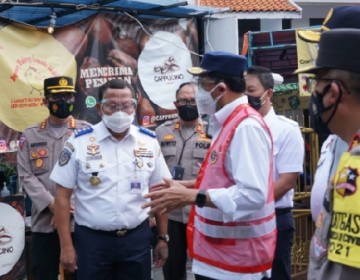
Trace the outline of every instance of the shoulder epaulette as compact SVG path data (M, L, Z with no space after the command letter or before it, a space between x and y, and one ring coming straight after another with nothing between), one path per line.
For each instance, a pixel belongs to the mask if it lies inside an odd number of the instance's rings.
M298 126L298 122L296 122L296 121L282 115L277 115L280 120L284 121L293 125Z
M87 134L93 131L93 128L89 126L89 127L80 128L75 130L74 132L74 136L76 137Z
M143 127L139 127L139 130L140 132L150 136L151 137L156 138L156 136L155 132L149 129Z

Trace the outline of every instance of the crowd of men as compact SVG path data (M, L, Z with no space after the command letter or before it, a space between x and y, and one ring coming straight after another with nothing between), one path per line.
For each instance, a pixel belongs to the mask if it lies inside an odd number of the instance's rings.
M247 68L247 57L221 51L204 53L199 66L187 69L194 79L178 86L174 102L179 118L166 122L153 131L135 125L137 103L135 90L126 81L118 79L109 81L100 88L96 109L102 120L94 126L71 116L76 95L73 79L65 76L44 79L44 103L50 114L46 120L25 130L20 142L18 157L18 171L21 184L32 201L32 272L36 280L54 280L58 278L59 262L68 273L67 278L87 279L151 279L152 265L163 268L165 280L186 279L186 263L189 255L192 261L192 270L197 280L226 279L265 279L284 280L291 279L291 255L294 227L292 214L294 190L298 176L303 171L304 143L298 123L276 114L271 102L274 90L274 75L270 69L257 66ZM360 30L337 24L321 33L316 65L306 69L298 69L296 73L310 73L306 80L311 97L309 109L315 131L332 134L324 147L331 146L326 167L322 166L323 158L319 160L321 188L316 200L312 200L317 228L311 243L308 279L360 279L360 249L357 242L350 241L359 239L360 196L357 192L359 180L360 102ZM324 25L340 17L350 11L342 8L333 10ZM156 218L157 240L152 254L153 236L148 216ZM343 141L342 149L331 143Z

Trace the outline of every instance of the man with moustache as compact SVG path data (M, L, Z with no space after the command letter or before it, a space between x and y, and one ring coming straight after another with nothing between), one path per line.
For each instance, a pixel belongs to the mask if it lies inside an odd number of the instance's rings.
M163 154L166 162L173 176L173 180L194 180L206 155L207 150L210 145L210 139L208 139L203 131L203 127L198 112L195 99L195 95L197 89L195 84L188 82L180 85L176 92L174 104L178 112L179 118L172 121L167 121L155 130ZM163 272L165 280L181 280L186 279L187 245L186 238L186 228L189 216L190 206L186 206L172 211L168 214L169 220L168 224L169 242L169 257L163 268Z

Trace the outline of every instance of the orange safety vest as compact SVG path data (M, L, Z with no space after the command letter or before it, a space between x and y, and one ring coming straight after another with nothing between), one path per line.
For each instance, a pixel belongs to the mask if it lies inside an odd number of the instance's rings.
M275 250L276 240L276 224L274 208L274 203L272 167L272 150L271 152L271 163L268 181L269 188L266 203L262 209L237 221L223 222L223 214L219 209L206 207L201 208L193 206L191 211L187 229L187 234L188 246L191 257L195 259L213 266L229 271L239 273L255 273L265 271L271 268ZM227 188L235 184L229 177L224 166L226 153L237 127L242 120L248 117L252 117L257 120L266 131L271 135L269 129L257 111L246 104L240 104L232 113L226 121L217 139L208 151L206 158L202 166L195 184L195 188L204 189Z

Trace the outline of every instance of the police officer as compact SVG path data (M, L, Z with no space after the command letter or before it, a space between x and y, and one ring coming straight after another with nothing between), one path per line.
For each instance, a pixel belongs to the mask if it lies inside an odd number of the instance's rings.
M246 89L248 96L249 102L263 117L271 132L273 140L273 167L274 189L275 207L277 230L277 241L275 253L275 257L273 263L271 279L291 280L291 254L294 230L294 223L292 213L294 191L299 173L303 172L304 147L304 143L298 123L283 116L276 114L271 104L271 99L273 95L274 80L273 75L270 69L259 66L253 66L248 69L246 79Z
M65 142L73 132L77 129L90 126L84 121L80 121L75 119L70 115L74 109L75 95L76 94L72 78L63 76L49 78L44 80L44 105L48 107L50 113L49 117L40 123L26 129L20 139L19 150L17 156L18 168L18 172L20 183L32 201L32 213L31 217L32 241L31 254L32 266L31 270L36 280L58 280L60 250L58 234L55 230L57 225L54 222L54 207L55 183L49 179L50 173L62 150Z
M360 251L359 247L360 233L359 227L360 211L359 173L360 169L359 159L360 153L360 55L357 51L360 47L360 29L342 29L328 30L321 34L318 55L315 66L304 69L299 69L296 73L310 73L316 76L306 78L308 91L312 93L309 108L310 114L313 118L313 126L316 131L328 131L339 136L343 140L349 143L349 151L342 154L340 158L335 154L330 171L330 179L323 203L323 207L317 219L316 228L310 247L310 260L308 272L308 280L315 280L360 279Z
M194 84L188 82L180 85L176 92L176 100L174 103L178 112L179 118L172 121L167 121L156 129L156 134L163 154L166 162L175 180L191 180L195 179L211 141L205 135L198 112L195 99L196 87ZM175 210L169 213L168 231L170 239L169 244L169 257L163 268L163 272L165 280L177 280L186 279L187 244L186 239L186 226L188 219L190 210L190 206L185 206L184 208Z
M132 125L135 117L136 102L134 89L125 80L115 79L104 84L100 89L97 110L103 121L85 130L79 130L67 141L50 178L57 183L57 192L55 205L58 228L61 244L61 261L65 269L72 271L76 269L80 280L97 279L142 279L147 280L151 278L151 254L150 249L153 239L147 216L147 211L140 207L146 201L142 196L148 192L150 187L171 176L162 154L154 132ZM155 249L155 265L160 267L165 263L168 254L167 215L156 215L159 234L159 239ZM70 198L73 192L75 197L75 240L76 252L70 237L69 220Z

